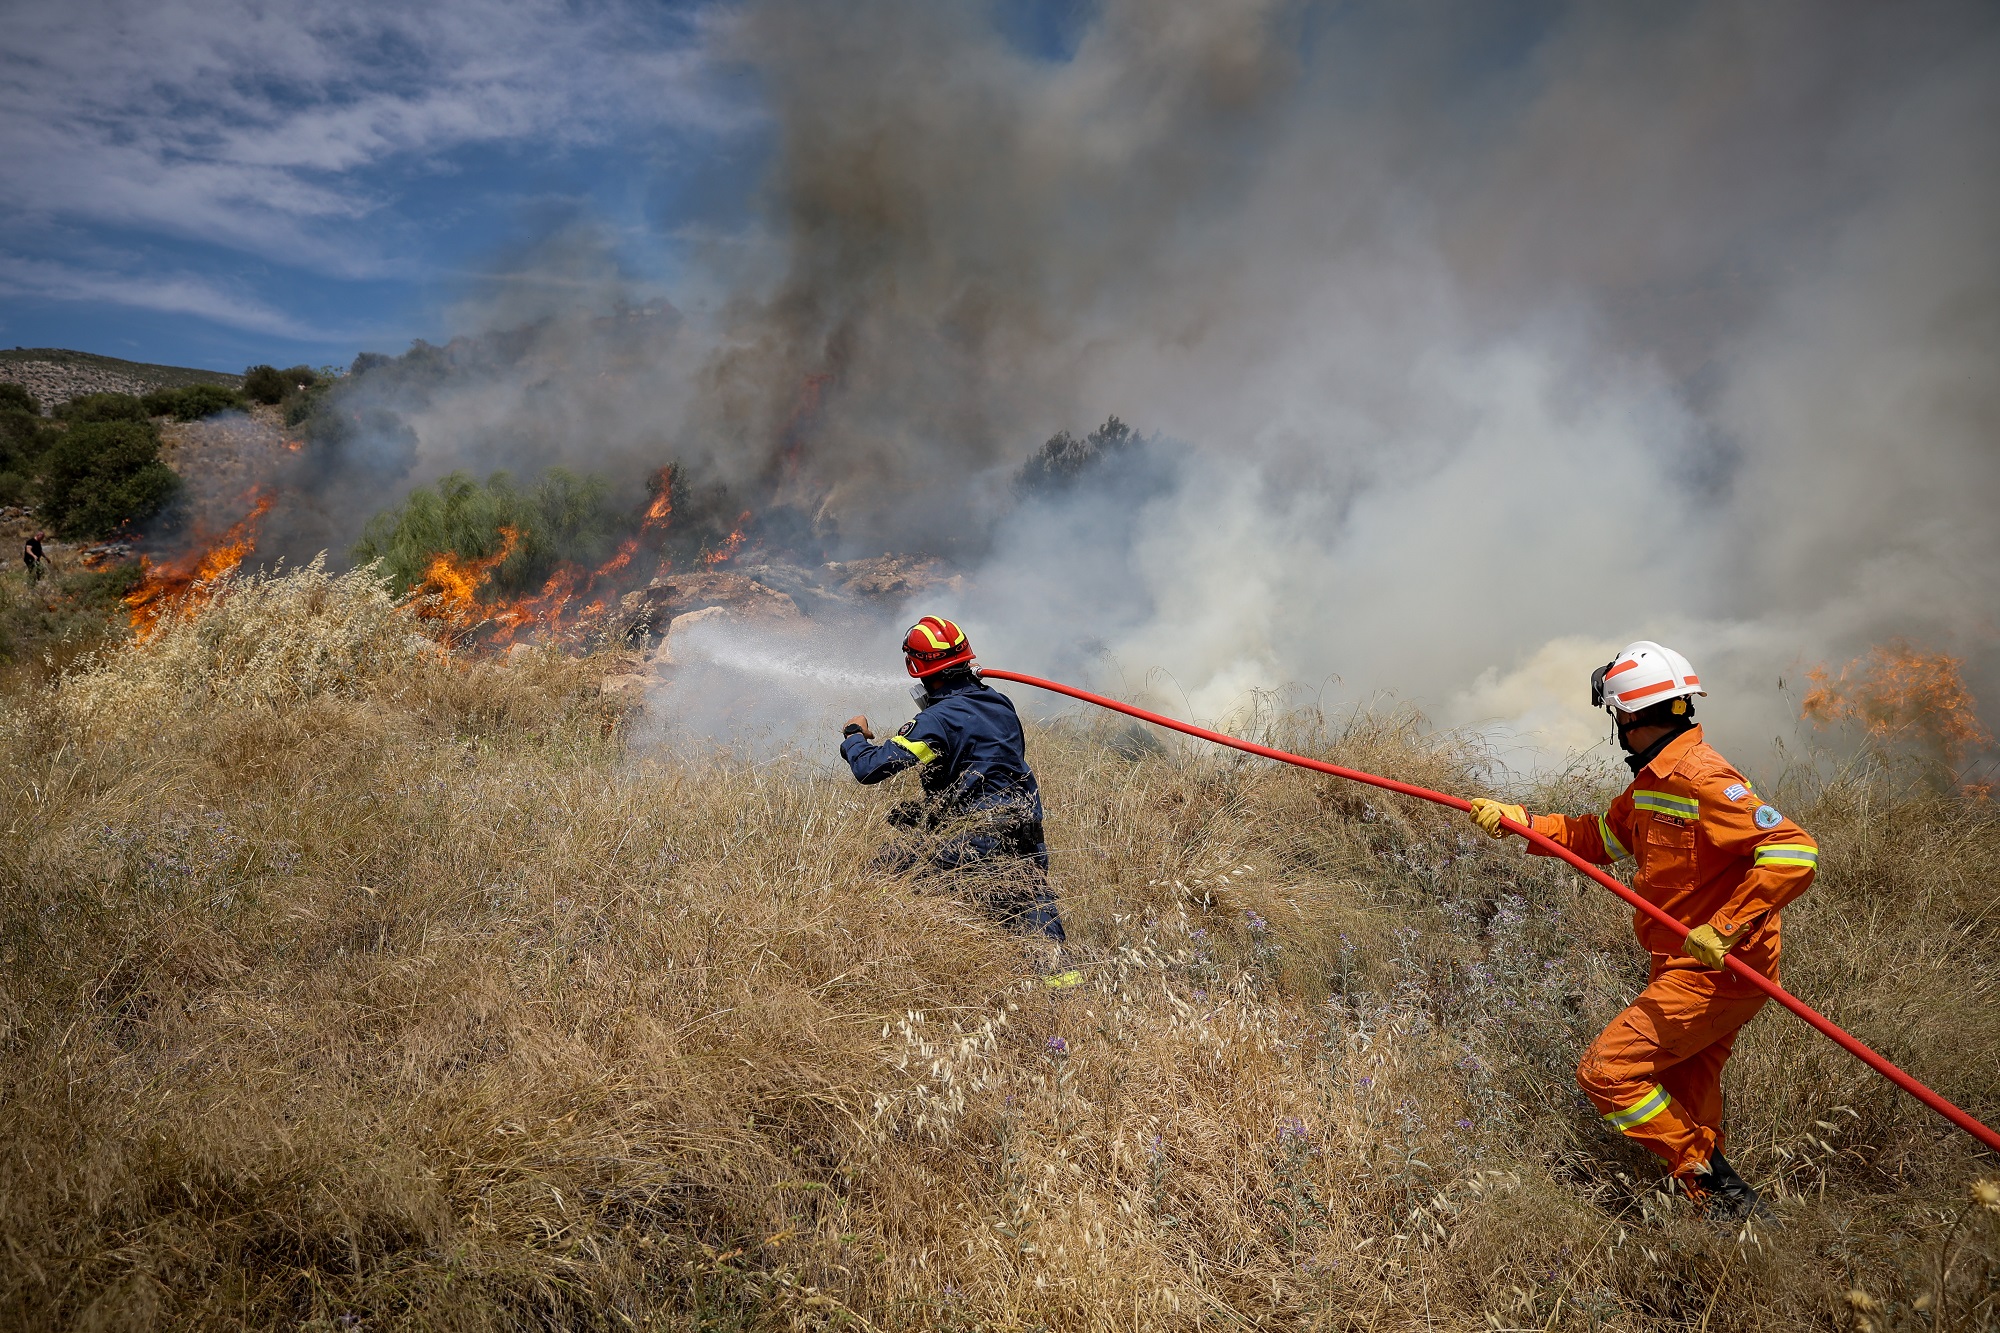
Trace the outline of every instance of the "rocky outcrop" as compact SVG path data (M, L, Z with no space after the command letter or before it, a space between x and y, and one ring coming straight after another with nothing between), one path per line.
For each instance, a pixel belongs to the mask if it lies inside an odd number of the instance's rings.
M17 349L10 353L0 353L0 381L22 384L36 397L45 414L70 399L91 393L116 392L140 396L156 390L207 382L233 388L241 386L241 376L190 368L145 364L59 349Z
M278 487L285 468L298 457L299 442L287 438L279 408L258 405L245 412L227 412L191 423L162 422L162 459L184 479L182 518L199 530L222 529L240 519L261 492Z

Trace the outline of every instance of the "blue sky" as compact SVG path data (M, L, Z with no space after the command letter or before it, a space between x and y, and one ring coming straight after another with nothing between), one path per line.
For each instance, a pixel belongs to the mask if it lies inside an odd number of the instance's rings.
M7 44L0 51L0 345L72 347L127 358L237 370L253 362L345 363L360 349L399 351L412 338L449 336L451 307L478 289L480 275L541 232L587 219L639 295L673 286L688 233L734 223L753 193L767 139L751 95L712 55L724 18L695 6L587 0L460 0L432 6L362 0L321 7L242 0L80 0L10 7Z
M347 363L358 350L398 352L415 336L441 340L456 331L454 308L479 295L482 277L550 232L588 230L632 299L701 300L687 267L695 238L746 233L774 135L753 81L731 57L732 6L719 0L454 0L439 4L346 0L338 6L249 0L30 0L12 7L0 56L0 346L53 346L234 371L254 362ZM988 0L986 14L1019 52L1065 61L1100 12L1096 0ZM1485 59L1495 58L1494 26L1533 34L1532 4L1502 6L1472 26Z

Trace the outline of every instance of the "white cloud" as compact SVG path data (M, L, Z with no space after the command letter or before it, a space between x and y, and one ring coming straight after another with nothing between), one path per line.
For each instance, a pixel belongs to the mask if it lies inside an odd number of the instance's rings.
M336 335L307 325L247 294L192 273L153 274L121 272L106 268L87 268L56 262L0 256L0 294L114 304L141 309L194 315L248 331L299 340L323 340Z
M345 276L384 272L395 266L394 183L386 168L422 167L469 145L504 144L553 149L669 126L717 129L729 114L703 81L699 11L674 22L638 5L571 6L547 0L470 0L419 6L364 0L333 7L231 0L156 4L137 0L44 1L10 10L8 44L0 54L0 215L18 237L59 224L105 225L223 245Z

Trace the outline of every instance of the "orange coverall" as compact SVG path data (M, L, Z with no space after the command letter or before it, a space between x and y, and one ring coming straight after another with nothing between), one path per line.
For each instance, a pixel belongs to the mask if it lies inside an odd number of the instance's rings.
M1805 832L1764 801L1721 755L1705 744L1697 725L1665 746L1601 817L1533 816L1532 827L1587 860L1603 865L1636 856L1633 890L1685 925L1678 934L1635 911L1635 934L1653 956L1649 984L1586 1050L1578 1069L1578 1083L1609 1124L1666 1160L1677 1177L1702 1168L1722 1145L1721 1072L1739 1029L1767 1002L1764 993L1727 971L1712 971L1682 951L1687 931L1706 923L1735 944L1731 954L1774 980L1779 976L1780 908L1806 890L1816 873L1817 845Z

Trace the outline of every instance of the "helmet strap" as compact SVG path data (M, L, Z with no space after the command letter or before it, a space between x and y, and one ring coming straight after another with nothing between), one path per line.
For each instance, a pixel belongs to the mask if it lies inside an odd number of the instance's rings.
M1627 756L1626 761L1635 773L1642 769L1677 737L1696 726L1692 701L1682 697L1632 713L1611 709L1618 743ZM1642 750L1636 750L1630 739L1631 731L1653 727L1665 727L1666 731Z

